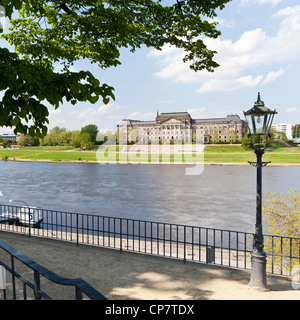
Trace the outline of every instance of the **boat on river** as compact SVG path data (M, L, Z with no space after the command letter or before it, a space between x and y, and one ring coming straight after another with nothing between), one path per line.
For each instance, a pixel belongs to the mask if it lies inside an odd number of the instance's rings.
M29 225L33 227L40 228L43 217L39 208L35 207L20 207L16 212L8 211L5 212L0 214L0 223L17 224L15 225L24 226L29 226Z

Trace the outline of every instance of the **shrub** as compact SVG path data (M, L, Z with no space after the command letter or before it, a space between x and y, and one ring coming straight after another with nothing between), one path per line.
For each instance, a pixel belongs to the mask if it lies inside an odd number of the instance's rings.
M290 258L290 256L299 258L300 254L300 240L291 238L300 238L300 194L294 190L289 190L286 194L282 192L279 196L274 193L269 191L264 195L265 199L262 210L264 215L265 222L267 226L266 232L271 235L276 235L284 237L292 237L290 238L270 237L266 237L265 242L265 251L273 256L268 261L268 268L271 268L271 262L273 262L273 268L287 272L299 264L299 260Z

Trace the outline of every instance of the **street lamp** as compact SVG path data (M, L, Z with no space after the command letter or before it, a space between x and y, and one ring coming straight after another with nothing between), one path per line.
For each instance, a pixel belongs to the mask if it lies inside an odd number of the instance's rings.
M251 255L251 278L249 284L250 287L260 290L268 290L267 286L266 271L266 259L267 255L263 249L264 247L262 227L262 167L267 165L270 162L262 162L262 156L264 153L267 146L270 131L274 116L278 112L266 108L263 101L261 101L260 94L259 92L257 100L254 104L254 107L244 113L248 127L252 146L257 157L257 162L248 162L252 165L257 167L257 186L256 209L256 221L253 248Z

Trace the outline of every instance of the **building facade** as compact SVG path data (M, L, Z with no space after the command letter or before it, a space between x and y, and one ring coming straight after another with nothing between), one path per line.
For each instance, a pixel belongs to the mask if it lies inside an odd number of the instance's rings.
M18 136L13 134L1 134L0 137L1 138L7 141L8 142L17 142L18 138Z
M190 143L194 142L199 143L222 142L242 141L243 136L247 131L246 123L240 119L238 115L229 115L225 118L197 119L192 119L188 112L174 112L172 113L157 113L157 118L153 121L143 121L139 120L125 119L118 125L119 139L120 144L131 143L131 142L144 144L151 143Z
M292 134L292 130L293 128L291 124L282 123L278 123L280 124L276 124L272 126L276 129L276 131L280 132L284 132L285 133L288 140L292 140L293 138Z

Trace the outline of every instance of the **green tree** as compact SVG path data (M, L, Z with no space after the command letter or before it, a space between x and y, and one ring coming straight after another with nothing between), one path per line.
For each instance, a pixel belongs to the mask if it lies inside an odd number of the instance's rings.
M50 133L55 133L59 134L66 131L66 128L62 127L64 128L60 128L57 126L53 128L50 130Z
M216 52L206 47L201 36L216 38L221 34L216 28L217 22L207 21L217 15L217 10L222 9L230 0L197 1L193 0L170 0L167 5L165 1L139 0L131 1L123 0L117 1L105 0L101 1L81 0L52 1L40 0L0 0L12 25L8 33L1 36L15 47L16 53L11 53L7 48L0 48L0 90L4 92L0 105L0 126L14 127L16 132L28 132L33 136L46 135L49 112L44 103L46 101L57 108L61 105L64 99L74 104L81 100L96 103L101 97L105 104L114 99L113 88L95 78L89 71L70 72L72 64L79 59L86 59L104 69L119 65L120 49L129 47L132 53L143 45L161 50L164 45L171 45L185 50L184 62L188 62L193 70L197 71L205 69L212 72L218 65L213 59ZM62 73L54 72L54 65L57 61L63 65ZM19 18L11 19L14 11L19 13Z
M273 260L274 266L278 271L282 268L286 271L292 270L295 265L300 263L297 260L288 258L291 254L294 257L299 257L300 253L300 195L298 191L294 190L288 190L288 192L277 195L273 192L268 191L264 196L263 206L262 208L265 222L267 226L266 233L272 235L276 235L286 237L298 238L298 239L270 237L265 237L265 249L267 253L273 253L272 259L269 259L268 268L271 268L270 262ZM284 257L280 258L282 254Z
M25 147L27 145L28 141L28 137L25 135L21 136L20 136L18 140L18 146L23 147Z
M32 146L38 146L40 144L39 140L40 139L35 137L29 136L28 140L28 144Z
M211 139L213 143L217 143L219 140L219 134L217 129L215 129L217 128L213 129L213 131Z
M293 128L293 138L299 138L300 136L300 131L299 133L300 129L300 124L296 124Z
M56 146L61 145L61 143L60 134L56 132L51 132L48 134L40 141L41 145L52 146Z
M244 136L242 140L242 145L243 149L248 150L250 150L252 147L251 138L249 132L247 132Z
M77 131L72 131L72 135L71 142L72 147L77 148L81 147L80 146L80 139L81 139L80 135L80 131L79 130Z
M98 129L97 125L91 124L86 126L81 129L81 135L85 134L83 133L87 133L90 135L91 143L92 141L95 145L97 139Z
M89 133L87 132L83 132L85 133L81 134L81 138L80 143L82 147L88 148L92 146L93 144L92 140L91 142L91 137Z
M234 129L230 129L228 133L228 139L230 142L231 143L236 141L237 139L237 135L235 130Z
M64 131L60 133L60 136L61 144L67 146L71 144L72 142L72 132L70 131Z
M128 141L131 142L137 143L139 139L140 135L139 137L139 128L137 126L133 126L135 127L130 128L128 132Z
M295 125L293 126L292 137L295 138L296 138L296 131L297 125Z

